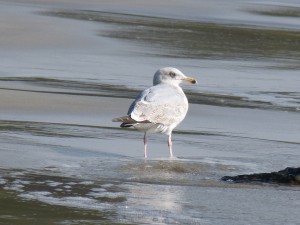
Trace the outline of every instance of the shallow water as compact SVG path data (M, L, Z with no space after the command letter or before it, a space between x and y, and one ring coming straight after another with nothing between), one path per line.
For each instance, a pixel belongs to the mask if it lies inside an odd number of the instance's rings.
M103 127L81 126L76 125L6 121L1 121L1 167L0 176L2 215L1 220L5 225L15 221L19 224L30 224L34 221L49 224L105 224L109 223L116 224L220 224L228 223L239 224L246 221L247 224L280 224L284 222L296 225L299 203L299 187L291 187L263 185L237 185L225 183L219 180L221 176L251 172L275 170L283 166L297 166L299 156L295 149L296 144L270 142L265 140L245 139L237 137L225 137L221 135L185 133L174 133L178 159L171 160L167 158L167 149L162 153L164 139L159 136L152 140L149 154L151 158L145 162L141 157L141 133ZM120 142L126 143L126 147L120 148Z
M299 167L300 145L299 109L300 105L299 43L299 3L292 1L280 4L275 1L253 2L229 1L189 1L188 5L176 0L172 6L152 2L121 1L54 1L15 1L0 1L0 18L4 25L0 25L0 143L0 224L208 224L299 224L300 195L298 187L263 184L234 184L222 182L220 177L248 173L277 171L289 166ZM191 104L187 118L173 133L175 159L169 159L165 135L154 134L149 136L149 160L143 160L142 133L129 129L122 129L110 119L125 114L129 105L138 92L152 83L152 75L157 68L170 65L177 67L187 74L196 77L199 82L198 86L184 86Z

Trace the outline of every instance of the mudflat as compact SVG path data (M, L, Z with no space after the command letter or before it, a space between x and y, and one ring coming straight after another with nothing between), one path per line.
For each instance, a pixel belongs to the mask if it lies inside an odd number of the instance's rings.
M0 1L0 190L0 223L7 224L109 224L205 224L297 224L299 220L299 187L269 184L235 184L221 180L223 176L278 171L287 167L299 167L300 145L299 109L300 105L299 48L299 28L298 5L292 1L285 5L223 1L197 1L162 3L158 1L145 2L129 0L123 1L15 1ZM130 104L140 91L152 85L153 74L159 67L173 66L198 79L199 85L191 87L183 86L190 102L188 115L173 133L175 159L168 159L167 137L159 134L149 135L149 160L143 160L143 133L130 129L121 129L118 124L111 122L112 118L125 115ZM292 14L287 12L292 4L293 8Z

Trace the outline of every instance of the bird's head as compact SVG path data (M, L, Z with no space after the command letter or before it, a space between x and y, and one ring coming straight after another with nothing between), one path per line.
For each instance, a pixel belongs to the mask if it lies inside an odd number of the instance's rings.
M178 85L183 81L193 84L197 84L197 81L193 78L185 76L182 72L175 68L171 67L166 67L158 70L155 74L153 80L153 85L156 85L161 83L165 83L169 84Z

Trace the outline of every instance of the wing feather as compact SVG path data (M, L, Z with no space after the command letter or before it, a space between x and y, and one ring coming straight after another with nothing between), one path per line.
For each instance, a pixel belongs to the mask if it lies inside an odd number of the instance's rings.
M143 91L130 106L128 113L129 116L136 121L149 121L152 123L156 123L168 125L175 123L178 123L183 120L186 114L188 107L188 103L185 95L180 87L167 85L156 85Z

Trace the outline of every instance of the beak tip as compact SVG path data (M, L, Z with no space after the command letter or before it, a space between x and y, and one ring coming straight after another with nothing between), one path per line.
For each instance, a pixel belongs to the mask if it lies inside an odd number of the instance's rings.
M185 81L192 84L197 84L198 83L197 80L191 77L187 77L183 79Z

